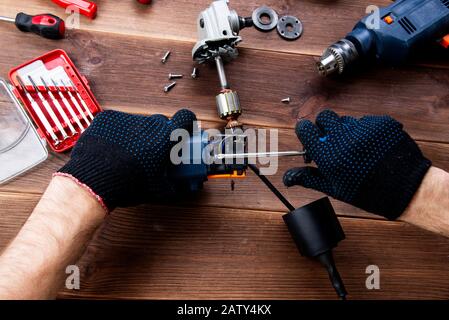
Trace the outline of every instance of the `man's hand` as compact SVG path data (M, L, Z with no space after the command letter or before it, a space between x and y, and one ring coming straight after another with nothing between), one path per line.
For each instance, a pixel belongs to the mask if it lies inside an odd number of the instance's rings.
M82 254L95 231L104 220L106 213L95 198L87 191L66 177L54 177L33 212L16 237L3 252L0 257L0 300L7 299L46 299L55 298L56 294L62 287L67 276L66 269L69 265L75 264Z
M295 185L299 185L317 190L370 212L378 214L390 219L396 219L404 212L421 184L424 177L431 166L431 162L425 158L416 144L404 130L402 124L388 116L366 116L359 119L347 116L341 117L331 110L325 110L318 115L315 124L305 119L297 124L296 132L307 153L306 160L315 162L318 167L307 167L291 169L284 174L284 184L289 187Z
M54 177L37 206L17 236L0 257L0 299L34 299L53 298L64 282L66 267L76 262L82 254L92 235L104 219L105 213L104 207L110 210L117 206L125 206L138 204L171 191L172 184L165 176L171 147L175 142L170 141L171 131L180 128L191 131L195 115L187 110L181 110L170 120L161 115L147 117L109 111L99 114L77 143L73 151L71 159Z
M170 141L170 135L174 129L185 129L191 132L195 115L187 110L181 110L170 120L161 115L145 116L133 115L115 111L106 111L99 114L78 141L72 153L71 160L55 175L63 175L71 178L94 194L105 208L112 210L116 207L123 207L137 205L173 192L173 185L165 175L169 160L170 150L174 143Z

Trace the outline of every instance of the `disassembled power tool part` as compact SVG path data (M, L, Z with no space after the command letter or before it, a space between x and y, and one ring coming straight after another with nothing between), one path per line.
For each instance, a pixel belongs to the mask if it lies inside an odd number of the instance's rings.
M230 10L228 6L228 1L224 0L213 1L208 9L201 12L197 20L198 40L192 51L192 58L199 63L214 61L216 65L221 86L221 92L216 98L217 108L220 118L228 121L226 128L232 128L241 126L237 119L241 115L242 111L237 93L231 90L224 69L223 60L228 61L235 59L238 55L237 44L243 40L239 35L240 30L253 25L252 19L240 17L234 10Z
M284 16L279 19L279 21L277 24L277 30L280 36L287 40L295 40L299 38L302 34L303 32L303 27L302 23L297 17L291 16Z
M277 25L279 20L278 15L275 10L266 6L262 6L254 10L252 16L253 23L256 28L261 31L270 31L274 29Z

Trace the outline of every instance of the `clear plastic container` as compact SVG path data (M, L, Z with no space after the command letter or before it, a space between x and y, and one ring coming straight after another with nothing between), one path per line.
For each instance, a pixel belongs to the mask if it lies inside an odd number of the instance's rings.
M0 172L0 185L28 170L46 160L48 156L45 140L40 137L26 113L19 102L13 94L9 85L4 80L0 78Z

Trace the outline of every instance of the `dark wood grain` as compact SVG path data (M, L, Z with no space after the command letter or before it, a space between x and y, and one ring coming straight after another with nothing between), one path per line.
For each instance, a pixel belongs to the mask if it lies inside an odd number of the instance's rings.
M364 16L368 5L376 4L381 6L389 4L390 0L378 0L374 1L366 0L355 1L347 0L331 1L309 0L305 1L287 0L280 1L268 0L261 1L251 0L232 0L229 5L243 16L251 16L253 10L262 5L267 5L274 8L281 15L289 14L298 16L304 24L304 33L300 40L292 42L282 40L276 32L265 33L250 29L243 30L242 34L244 41L241 46L273 51L283 51L307 54L320 55L327 46L341 38L352 29L358 19ZM196 41L196 22L198 14L209 6L211 1L207 0L187 1L189 0L171 1L154 0L151 6L142 6L131 0L118 1L105 0L96 2L99 7L98 18L92 21L82 17L80 29L166 39L187 41L191 42ZM20 10L35 14L45 11L55 13L62 17L67 17L64 10L47 1L28 1L20 4ZM17 6L13 0L5 0L0 3L0 13L13 16L17 13Z
M445 70L420 67L391 70L370 70L356 77L336 79L323 79L316 73L313 57L242 49L240 58L227 66L228 75L233 88L239 92L244 113L241 119L245 124L286 128L292 128L299 118L312 118L325 107L330 107L341 113L359 116L365 114L389 114L402 122L415 139L438 142L449 142L449 96L447 92L449 76ZM5 76L10 68L51 49L60 47L67 50L80 70L91 82L92 89L103 108L120 108L126 111L145 114L154 113L172 114L181 107L187 107L196 112L201 120L217 121L215 96L218 92L218 83L215 70L210 66L202 66L199 79L182 79L174 90L164 95L162 88L168 81L167 76L170 71L190 75L192 67L190 55L191 44L186 43L98 33L76 32L69 39L56 43L17 33L12 28L2 33L2 41L6 44L0 54L0 74ZM169 47L173 52L169 63L165 65L159 62L161 56ZM280 100L288 95L293 99L290 105L281 104ZM30 41L21 42L25 38Z
M277 11L279 15L293 15L299 17L304 27L304 32L300 39L292 42L281 39L275 31L266 33L257 31L253 28L244 30L240 33L244 41L239 45L244 48L252 48L267 51L297 53L308 55L319 56L331 44L344 37L365 14L368 6L375 5L382 7L391 4L390 0L362 0L358 1L346 0L333 1L309 0L305 1L287 0L278 1L270 0L231 0L229 6L243 16L251 16L253 10L262 5L268 5ZM90 20L81 15L80 24L77 29L128 35L142 37L156 38L179 41L195 42L197 39L196 20L199 13L210 5L211 1L207 0L188 1L184 0L172 2L159 0L155 0L151 6L142 6L132 0L118 1L105 0L96 2L99 6L99 14L97 19ZM28 1L21 4L20 10L35 14L44 12L50 12L56 14L70 22L74 19L62 9L50 2L38 1ZM434 50L429 46L423 56L415 59L410 63L425 64L449 69L449 60L444 50L436 45ZM14 16L17 12L17 6L13 0L5 0L0 3L0 11L4 15Z
M334 293L323 270L317 264L299 256L282 222L281 216L285 209L254 175L249 174L247 179L237 181L233 192L228 181L210 181L199 196L173 206L147 206L118 210L108 217L79 263L82 270L82 291L61 291L60 298L171 298L194 299L226 298L259 299L334 299ZM298 119L310 119L327 106L340 113L358 116L366 114L389 114L405 124L406 129L436 166L449 171L449 81L447 57L441 56L419 62L422 66L370 69L360 74L336 79L323 79L317 75L314 64L324 48L347 33L372 1L364 0L249 1L233 0L230 5L244 15L263 3L273 7L281 13L298 14L305 24L305 33L299 41L287 42L279 39L275 32L267 34L245 29L240 57L226 68L231 85L239 92L244 110L241 120L249 126L279 128L281 151L300 147L292 129ZM61 48L67 51L79 69L89 80L92 88L102 107L141 114L161 113L169 116L183 106L195 111L205 127L218 126L214 97L219 90L214 67L201 66L199 79L184 78L169 95L161 91L169 72L190 74L193 64L189 53L196 38L194 22L198 13L209 4L209 0L154 1L151 7L142 7L132 0L120 1L101 0L98 19L91 21L81 18L81 31L70 31L67 39L55 42L19 32L12 25L0 24L0 77L6 77L9 69L52 49ZM338 201L333 201L348 237L336 251L336 259L352 298L370 299L449 299L448 240L399 222L388 222ZM51 174L67 161L68 155L51 154L47 161L26 174L0 187L0 252L15 235L27 218L51 178ZM317 192L300 188L285 189L280 179L287 168L304 164L300 158L285 158L280 160L279 173L269 178L298 207L322 196ZM52 12L64 17L64 11L49 1L28 1L20 4L20 10L30 13ZM365 288L365 267L374 263L381 268L381 291L370 291ZM6 0L0 3L0 13L13 16L18 11L16 1ZM169 48L173 54L166 66L160 63L161 56ZM280 100L288 95L293 99L290 105L281 104ZM376 0L375 4L386 5L390 0Z
M323 298L334 299L335 295L328 282L327 276L318 264L301 257L294 246L278 212L228 209L205 207L199 208L146 206L135 209L119 210L107 218L79 263L82 282L80 291L62 291L59 297L118 298L159 298L207 299L228 298L253 299L312 299ZM398 299L405 298L428 299L449 299L448 240L417 229L402 223L359 219L341 218L347 237L335 251L336 260L352 299ZM0 248L5 246L25 220L39 198L37 195L0 193L0 204L2 211L0 218ZM365 268L372 264L379 266L381 273L381 290L367 290L365 286Z

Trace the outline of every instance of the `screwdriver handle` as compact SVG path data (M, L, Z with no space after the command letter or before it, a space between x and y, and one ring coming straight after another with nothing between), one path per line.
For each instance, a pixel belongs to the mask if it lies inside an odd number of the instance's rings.
M97 12L97 5L94 3L89 1L81 0L51 0L55 3L60 6L64 8L74 9L78 10L79 13L86 16L91 19L95 19Z
M43 14L32 16L21 12L16 15L15 24L18 29L24 32L31 32L41 36L45 38L52 39L60 39L64 38L65 32L65 25L64 21L60 18L54 15L50 14Z

